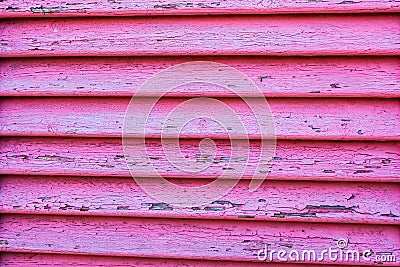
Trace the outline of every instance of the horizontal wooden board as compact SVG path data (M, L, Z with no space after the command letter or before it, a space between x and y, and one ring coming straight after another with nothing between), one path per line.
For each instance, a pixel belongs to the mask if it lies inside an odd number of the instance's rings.
M217 266L228 267L242 267L244 263L242 262L228 261L224 262L220 261L193 260L179 259L165 259L130 257L118 257L96 256L57 254L17 253L2 252L0 259L1 266L35 267L42 266L59 266L63 267L67 266L86 267L102 267L106 266L111 267L127 267L138 266L157 267L161 266L166 267L186 267L190 266L197 267L213 267ZM308 266L306 265L295 263L274 263L268 266L291 267L295 267ZM246 266L255 267L265 266L265 263L249 262L245 262ZM325 265L319 264L312 265L316 267Z
M400 197L400 185L389 183L357 183L274 181L265 181L262 186L253 192L249 192L248 182L241 181L226 195L210 204L192 208L185 208L158 202L145 193L132 179L92 177L71 177L3 176L0 181L0 213L72 215L90 216L88 215L111 216L184 218L215 219L300 221L317 222L391 224L400 224L400 208L398 204ZM183 186L192 187L199 187L211 180L170 179L170 182ZM159 190L163 190L162 186L156 185Z
M219 102L213 109L212 118L199 117L199 110L212 105L211 100L204 99L197 102L189 102L184 114L185 118L194 120L185 125L181 125L178 119L169 120L168 117L182 104L189 100L184 98L162 98L148 116L146 127L146 136L151 138L168 137L193 138L214 138L218 139L233 138L245 138L258 139L262 136L275 135L279 139L340 140L400 140L400 101L396 99L300 99L273 98L268 100L274 122L273 124L264 118L260 125L270 128L267 132L261 130L254 113L260 114L257 110L268 110L268 106L260 99L253 99L250 107L242 100L238 98L217 99L228 106L233 115L229 116ZM89 98L85 97L63 98L50 98L5 98L0 101L1 125L0 136L62 136L121 137L123 131L131 136L138 137L142 136L143 132L129 132L128 128L124 126L124 118L130 114L138 114L140 110L145 110L147 103L156 103L158 99L150 98L142 98L135 100L135 107L139 107L135 112L127 111L130 98ZM223 114L227 122L223 122L216 114ZM132 119L127 119L131 125L137 122ZM242 123L246 128L240 128L238 123ZM270 129L272 125L277 129Z
M400 142L337 142L315 141L279 141L276 150L269 179L298 180L366 181L388 181L398 182L400 175ZM29 137L25 138L1 138L0 174L72 175L83 176L130 176L124 156L121 140L109 138L99 139L77 138L39 138ZM226 140L215 140L217 151L215 158L208 158L199 151L199 140L180 140L182 154L187 156L191 167L198 165L204 166L204 162L210 162L210 167L203 171L196 173L190 173L180 170L166 159L163 149L159 140L154 139L146 141L146 147L151 163L157 172L165 177L174 178L217 178L223 173L232 175L232 178L237 178L238 173L237 169L225 169L231 166L230 161L240 160L231 158L231 151L230 142ZM251 152L249 158L245 158L249 163L243 178L263 178L268 171L269 161L259 160L261 146L259 141L251 141L250 146ZM138 155L135 176L140 177L149 177L149 170L144 163L145 159ZM132 140L127 149L134 152L136 147L141 148L141 140ZM168 151L177 151L177 147L167 146ZM264 168L258 173L254 174L258 163L260 168ZM208 151L208 144L204 144L204 151ZM242 149L241 145L237 144L237 149Z
M284 57L280 58L254 57L227 57L173 58L158 57L136 58L128 57L110 58L93 57L89 58L23 58L1 59L0 64L0 96L126 96L133 96L144 82L160 71L178 64L197 60L217 62L222 63L237 69L247 76L257 85L264 96L271 97L400 97L400 59L396 57L388 58L379 57L305 58ZM169 92L166 96L207 97L228 97L235 96L232 92L211 86L180 86ZM156 96L155 91L146 91L146 96ZM250 92L242 96L255 96Z
M205 16L189 17L143 17L92 18L44 19L31 20L27 19L3 21L1 25L2 37L0 51L1 57L58 56L77 56L182 55L303 55L311 56L346 55L400 55L400 17L396 15L343 15L339 16L327 15L314 16L236 16L214 17Z
M320 255L324 249L337 249L337 241L342 239L348 244L344 251L355 250L362 254L366 250L372 250L375 255L383 253L399 257L400 234L398 226L380 225L334 224L325 224L274 222L223 221L213 220L183 220L107 217L55 216L1 215L2 223L0 227L1 250L11 252L23 252L103 255L198 259L251 261L258 262L257 252L268 244L270 250L286 249L288 254L291 250L299 250L301 255L303 250L315 250L316 254ZM343 260L332 261L326 254L322 262L343 264ZM305 257L304 262L313 262ZM397 266L396 262L387 264Z
M85 2L77 0L60 1L58 0L19 1L15 0L4 0L0 5L0 17L35 17L39 16L54 17L87 16L122 16L155 15L185 15L208 14L266 14L289 13L324 13L349 12L353 13L360 12L395 12L400 10L400 6L398 2L387 0L374 1L372 0L350 1L337 0L317 1L308 1L290 0L282 1L264 0L260 1L256 0L213 1L209 0L204 1L186 2L180 2L168 0L155 0L117 1L107 1Z

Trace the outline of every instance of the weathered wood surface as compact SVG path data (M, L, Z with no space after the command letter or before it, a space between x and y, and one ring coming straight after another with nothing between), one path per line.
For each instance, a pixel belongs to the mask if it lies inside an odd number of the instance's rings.
M167 58L163 57L139 58L126 57L120 58L93 57L89 58L23 58L1 59L0 64L0 96L133 96L144 82L160 71L177 64L195 60L206 60L226 64L244 73L257 85L264 96L269 97L378 97L383 98L400 97L400 59L395 57L375 57L309 58L235 57ZM236 96L229 91L210 86L179 86L166 95L176 97L202 96L207 97L231 97ZM147 91L147 96L155 96L154 91ZM242 96L255 96L250 92Z
M271 179L296 180L366 181L388 181L398 182L400 175L400 147L398 142L337 142L315 141L278 141L275 156L272 161L271 173L267 176ZM1 139L0 170L1 174L73 175L78 176L130 176L122 148L121 139L106 138L102 139L74 138L48 138L23 137L19 138L5 138ZM208 158L198 150L199 140L180 140L182 154L188 156L190 166L196 166L196 161L203 166L205 161L210 163L210 167L205 170L195 174L180 170L169 162L166 158L160 140L151 139L146 142L147 152L155 169L163 176L173 178L217 178L223 173L232 175L236 179L239 172L235 169L223 169L232 166L229 162L243 159L231 159L231 149L229 140L215 140L217 151L215 158ZM254 174L260 155L260 141L250 141L251 152L247 169L242 178L264 177L268 170L269 162L261 160L260 165L264 170ZM138 156L135 168L137 177L149 177L149 168L142 162L146 160ZM132 140L127 148L134 152L137 145L141 144L141 140ZM166 146L171 151L178 151L176 146ZM206 147L210 144L205 144L204 151L213 150ZM243 148L238 143L238 150Z
M145 18L141 17L95 18L38 19L6 20L2 22L0 55L4 57L55 56L80 56L175 55L301 55L311 56L346 55L400 55L400 17L396 15L351 15L345 16L317 15L315 16L271 16L203 17L161 17Z
M313 249L319 252L330 247L337 248L336 241L342 239L348 241L347 249L372 250L374 254L393 255L400 259L399 201L400 197L400 60L400 4L397 0L321 1L294 0L173 2L169 1L99 1L95 2L42 0L34 1L2 0L0 4L0 57L0 175L0 266L136 266L260 266L256 253L267 243L275 249ZM256 192L248 192L249 178L263 178L269 171L269 159L261 159L262 168L255 173L261 149L260 140L251 141L251 154L240 159L232 156L229 142L221 130L212 124L192 124L181 133L181 149L195 169L207 162L211 166L200 173L187 173L168 163L159 139L147 139L147 150L157 171L179 185L200 186L224 173L233 179L241 175L239 169L231 168L230 162L249 163L242 181L224 197L210 204L192 208L183 208L157 202L140 189L129 172L121 142L122 124L129 99L146 80L167 67L192 60L217 61L234 67L250 77L268 99L275 118L278 142L268 178ZM187 98L195 96L218 97L240 112L250 125L249 137L257 139L258 133L248 109L230 92L217 87L202 84L197 87L180 86L159 103L149 124L147 136L159 138L160 124L172 108ZM215 157L199 151L200 137L214 137L217 149ZM145 160L140 153L135 158L136 176L151 179ZM142 148L136 138L129 146L131 153ZM324 263L356 266L357 262L331 262L327 258ZM245 140L237 145L245 152ZM195 15L207 16L157 16L158 15ZM178 151L176 146L168 146L169 150ZM395 261L384 266L399 266ZM155 96L150 90L146 96ZM208 16L218 14L233 16Z
M217 266L228 267L243 267L244 263L236 261L215 261L197 260L175 259L166 259L146 258L99 256L56 254L21 253L16 253L2 252L0 259L1 266L22 267L52 266L63 267L67 266L86 267L129 267L138 266L157 267L161 266L166 267L186 267L190 266L197 267L213 267ZM289 267L299 267L306 266L308 265L296 263L294 264L284 263L272 263L268 266ZM245 265L251 267L260 267L265 266L265 262L246 262ZM325 266L321 264L313 264L314 267Z
M3 176L0 181L1 194L0 207L0 213L72 215L90 216L88 215L107 216L184 218L213 219L298 221L346 223L399 224L400 208L398 204L400 197L400 185L391 183L307 182L283 181L267 181L258 189L254 192L249 192L247 182L241 181L224 197L208 205L204 205L194 208L185 208L173 206L155 201L138 186L133 179L90 177L52 177L30 176ZM198 187L210 181L209 180L171 179L170 181L181 186ZM164 190L158 185L159 190Z
M270 248L291 250L296 249L300 251L313 249L319 256L324 249L337 248L336 243L339 239L349 240L346 249L357 250L362 253L366 250L371 250L375 253L391 253L398 257L400 240L399 230L398 226L382 225L335 224L328 225L309 223L228 221L213 220L176 219L158 219L114 217L51 216L8 215L1 216L2 223L0 227L0 250L10 252L65 253L71 253L95 255L138 256L143 257L197 259L245 261L252 261L257 262L257 251L264 248L264 244L269 244ZM326 256L323 262L335 263ZM312 262L305 258L305 262ZM390 265L397 266L397 262Z
M292 0L281 1L267 0L258 1L258 0L213 1L209 0L204 1L184 2L180 2L168 0L163 0L107 1L103 0L94 2L87 2L75 0L62 1L54 0L21 1L11 0L5 0L0 3L0 17L14 18L17 17L32 17L43 16L50 17L95 16L127 16L150 15L186 15L209 14L259 14L304 13L334 13L338 12L342 13L385 12L398 12L400 9L400 4L396 1L385 0L375 1L371 0L351 1L336 0L318 1Z
M400 140L400 101L396 99L313 99L273 98L268 100L276 130L271 129L267 134L276 135L278 139L333 140ZM121 137L124 127L124 119L130 99L126 98L99 98L76 97L72 98L5 98L0 101L1 123L0 136L71 136L94 137ZM191 138L206 138L229 139L228 133L234 138L243 138L260 139L262 132L252 109L242 100L238 98L218 99L229 106L233 114L239 114L232 116L228 123L219 124L211 119L202 118L190 122L181 129L178 122L168 120L168 116L181 104L190 99L180 98L163 98L157 104L149 115L146 126L146 136L151 138L170 137ZM189 104L191 109L185 109L185 117L193 119L199 116L198 110L207 105L208 100ZM135 101L135 107L145 106L149 103L156 102L154 98L141 98ZM268 110L263 101L259 100L251 100L254 105L264 110ZM219 106L214 108L214 113L225 114L223 108ZM268 128L271 123L262 120L261 124ZM143 135L142 131L129 135L138 137ZM237 126L240 121L245 127L242 131Z

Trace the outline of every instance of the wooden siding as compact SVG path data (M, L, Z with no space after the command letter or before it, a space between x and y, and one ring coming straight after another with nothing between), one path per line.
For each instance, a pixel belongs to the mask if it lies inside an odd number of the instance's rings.
M397 183L386 183L382 184L365 182L355 183L346 182L274 181L265 182L259 190L250 193L246 187L246 182L242 181L220 201L198 207L194 209L190 208L175 207L156 202L142 191L140 187L132 182L132 178L86 177L16 176L4 176L1 182L2 192L5 201L1 202L0 210L4 213L33 214L113 216L142 217L188 218L275 221L353 223L398 224L400 219L394 215L399 213L400 208L397 204L400 197L400 189ZM170 179L173 183L189 186L199 186L209 180L189 179ZM35 192L29 189L35 187Z
M283 56L370 55L400 55L400 20L399 15L345 15L335 16L331 15L309 16L243 16L203 17L162 17L150 18L146 17L90 18L40 19L31 20L27 19L4 21L1 28L2 36L0 51L4 57L39 56L94 56L193 55L268 55Z
M265 97L347 97L358 98L362 97L393 98L400 98L400 59L396 57L337 57L333 58L325 57L249 57L203 57L199 58L181 57L149 57L145 58L119 57L34 58L19 58L2 59L0 73L0 96L119 96L131 97L144 82L158 72L174 65L193 60L206 60L226 64L235 68L247 75L260 89ZM230 97L235 96L229 91L225 91L208 85L200 87L187 87L183 86L176 88L166 95L173 97ZM146 96L157 96L152 91L148 91ZM253 97L251 93L242 92L244 96Z
M86 2L78 0L70 0L61 2L56 0L28 0L23 2L15 0L3 0L0 4L0 17L22 17L55 16L59 17L80 16L127 16L150 15L187 15L210 14L266 14L299 13L334 13L349 12L353 13L376 12L398 12L400 9L400 5L397 1L385 0L376 1L372 0L346 1L340 0L313 1L299 0L276 1L274 0L242 0L220 1L211 0L201 1L182 2L166 0L107 1L103 0Z
M23 1L5 0L0 3L0 97L0 266L262 266L256 254L267 243L279 249L313 249L318 253L335 245L338 240L347 240L347 249L372 250L375 255L396 255L398 262L385 262L383 266L399 266L400 258L400 101L400 4L396 1L345 1L339 0L317 1L206 1L189 3L166 1L111 1L85 2L73 0ZM215 97L237 111L251 125L247 129L251 150L248 167L241 180L227 195L211 203L194 207L178 207L158 202L143 191L131 176L125 159L121 140L124 117L130 98L146 80L165 68L191 60L206 60L227 64L246 74L260 89L270 105L276 128L277 145L271 168L255 174L255 178L262 178L269 171L268 179L253 193L247 186L254 173L261 151L260 134L250 110L235 94L215 86L199 84L195 87L178 86L158 103L146 131L146 146L157 171L174 183L191 187L203 185L218 177L227 168L230 158L230 143L226 134L214 125L194 124L182 130L180 148L189 159L197 159L200 138L212 137L218 150L208 169L196 174L181 171L166 160L160 139L162 122L177 105L192 97ZM304 261L275 263L271 266L293 266L329 264L357 266L362 263L334 261L326 257L322 262ZM137 168L135 175L149 180L153 178L145 169ZM233 168L228 171L227 179L236 179L241 173ZM156 96L153 91L145 91L141 104ZM138 148L139 138L130 142L130 149ZM166 137L177 134L176 128L171 128ZM232 137L240 139L244 133L234 132ZM380 265L379 260L361 264ZM241 150L246 140L236 142ZM137 157L138 166L144 159Z
M278 141L276 154L273 160L271 171L268 177L272 179L296 180L363 181L398 181L400 172L399 157L399 142L347 142L303 141ZM23 138L3 138L2 142L1 169L1 174L75 175L104 176L113 176L120 177L129 176L129 171L124 155L120 138L78 138L73 139L59 138L21 137ZM230 158L230 140L220 140L216 141L219 152L209 168L201 172L200 176L188 173L173 166L165 157L161 143L158 139L150 139L147 143L147 151L154 159L152 163L160 174L170 178L178 177L183 178L218 178L230 161L224 160ZM253 177L260 151L260 142L256 140L249 143L253 152L249 159L249 167L244 174L244 179ZM181 140L185 155L195 159L198 151L199 140ZM143 171L137 170L137 175L148 177L148 170L143 163ZM236 178L239 172L234 169L229 171L230 178ZM139 168L143 158L137 158ZM129 145L135 150L135 142ZM263 177L265 173L257 173L256 175ZM137 146L141 144L142 140L138 139ZM270 171L266 166L265 171Z
M400 136L400 101L396 99L313 99L293 98L275 99L268 100L276 127L276 134L279 139L358 140L398 140ZM131 98L98 98L76 97L72 98L9 98L1 101L0 111L4 114L0 120L2 127L0 135L13 136L17 135L48 136L64 136L121 137L125 113ZM178 132L178 126L173 123L169 125L169 129L163 129L163 123L174 109L189 99L181 98L167 98L159 101L147 123L146 136L152 138L160 138L162 132L164 137L173 137L179 134L180 138L204 138L208 137L219 139L229 138L224 129L210 121L208 125L191 123ZM252 139L259 138L261 133L258 127L257 122L249 106L242 100L237 97L227 99L219 99L233 110L240 112L241 118L250 123L246 128L246 133L235 131L230 132L232 138L238 138L245 135ZM143 98L135 102L137 106L144 106L154 99ZM192 116L195 117L196 113L203 103L193 104ZM263 108L263 102L251 101L257 105ZM216 112L223 113L218 108ZM232 128L235 122L231 122Z
M254 254L264 242L283 244L290 246L302 246L306 244L309 249L313 249L319 253L326 247L332 246L343 233L352 237L353 243L349 248L362 248L374 251L381 251L394 252L400 240L398 227L389 225L362 225L334 224L330 225L294 223L288 222L257 222L218 220L212 222L205 220L184 219L176 220L171 219L103 217L63 216L2 215L2 229L8 229L3 237L9 241L8 248L12 251L22 252L57 253L71 253L78 252L93 255L100 255L135 256L161 258L178 258L251 261L255 262L259 261Z
M172 259L145 258L143 257L115 257L99 256L77 255L46 254L20 253L6 253L2 255L1 262L4 266L34 267L39 266L77 266L82 267L105 266L112 266L125 267L140 266L157 267L161 266L170 267L185 267L189 266L200 267L215 267L216 261L198 260ZM234 261L227 261L225 262L219 261L217 266L230 267L242 267L244 262ZM294 267L299 266L298 264L278 263L274 263L269 266L286 267ZM258 267L265 266L265 263L250 262L246 262L246 266L253 267ZM316 264L315 267L324 266Z

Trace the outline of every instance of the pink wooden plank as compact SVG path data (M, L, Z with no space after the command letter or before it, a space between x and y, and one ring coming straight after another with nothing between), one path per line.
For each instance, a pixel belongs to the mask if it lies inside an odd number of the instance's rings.
M189 260L183 259L166 259L123 257L91 256L81 255L51 254L13 253L3 252L0 257L0 262L1 266L35 267L40 266L59 266L100 267L125 267L140 266L157 267L161 266L168 267L186 267L190 266L197 267L213 267L217 266L228 267L242 267L244 262L224 261ZM302 264L275 263L268 266L291 267L296 267L307 266ZM245 265L251 267L265 266L265 263L250 262L246 262ZM316 267L324 265L321 264L312 265Z
M301 255L303 250L315 250L317 255L321 255L323 249L336 248L337 240L342 239L348 242L347 250L355 250L362 254L366 250L371 250L375 253L391 254L399 258L400 238L398 226L380 225L334 224L291 223L283 222L264 222L201 220L184 220L107 217L51 216L1 215L2 224L0 228L1 250L11 252L20 252L103 255L143 257L248 261L258 262L257 252L269 243L269 249L277 249L298 250ZM341 260L333 261L326 255L322 262L341 264L347 264ZM306 257L303 262L314 262ZM398 266L395 261L387 265ZM372 263L364 261L361 257L361 263Z
M277 138L282 139L353 140L400 140L400 102L397 98L392 100L386 99L279 99L273 98L268 100L274 120ZM125 115L130 99L126 98L6 98L0 101L1 125L0 135L7 136L64 136L121 137ZM230 107L232 111L239 115L246 128L246 132L240 131L235 123L239 118L235 115L230 124L225 123L224 128L211 120L202 119L202 124L197 119L180 130L179 122L170 122L168 127L163 130L164 124L177 106L188 100L183 98L164 98L157 103L147 122L146 129L146 137L160 138L162 132L164 137L177 137L179 132L181 138L229 138L227 128L232 128L229 132L234 139L245 136L256 139L260 137L261 132L254 113L244 101L237 98L219 99ZM196 104L191 104L192 109L185 113L188 118L198 118L197 110L202 109L203 101ZM141 98L136 105L144 105L156 101L148 98ZM260 101L256 105L265 110L265 102ZM222 109L215 113L225 113ZM141 132L133 136L141 136Z
M0 95L5 96L110 96L132 96L145 81L160 71L168 67L185 62L196 60L216 61L234 67L249 77L260 89L265 96L270 97L400 97L400 58L369 57L315 58L293 58L289 57L275 58L258 57L204 58L165 58L161 57L133 58L128 57L116 58L93 58L55 58L3 59L0 63ZM181 86L170 92L168 96L207 96L218 97L235 96L229 91L223 91L211 86L193 87ZM154 96L154 92L145 92L150 96ZM254 96L250 94L245 96Z
M300 1L296 0L284 1L276 1L268 0L260 1L256 0L212 1L211 0L190 2L179 2L168 0L155 0L115 1L108 1L86 2L75 0L62 1L54 0L21 1L13 0L4 0L0 5L0 17L23 17L52 16L56 17L65 16L104 16L121 15L126 16L149 15L182 15L205 14L264 14L287 13L320 13L343 12L395 12L400 10L400 5L396 2L388 0L373 1L371 0L349 1L336 0L318 1Z
M272 179L295 180L364 181L391 181L398 182L400 175L400 146L398 142L363 142L279 141L273 161L271 172L268 177ZM19 174L93 176L130 176L122 149L121 140L109 138L99 139L75 138L5 138L1 139L0 174ZM217 151L215 159L210 159L211 163L210 167L200 173L192 174L179 170L166 160L160 141L154 139L147 142L146 147L155 169L163 176L173 178L215 178L220 176L229 165L229 160L231 156L230 147L230 142L226 140L215 140ZM250 146L251 152L247 169L243 178L252 178L259 159L260 147L260 141L251 141ZM198 140L188 140L182 139L181 144L182 153L194 160L199 156ZM137 176L149 177L148 168L139 169L138 165ZM234 169L226 171L237 179L238 172ZM132 151L136 147L134 142L139 140L133 140L129 147ZM264 177L264 173L257 173L255 177ZM137 158L138 162L143 162L143 158ZM205 145L204 149L208 149Z
M160 55L322 55L400 55L400 20L398 15L359 15L339 16L325 15L323 16L273 16L203 17L168 17L146 18L141 17L111 18L96 18L17 20L7 20L2 23L2 45L0 49L0 55L4 57L33 56L95 56Z
M352 223L399 224L400 208L398 204L400 197L400 185L389 183L357 183L274 181L267 181L258 189L254 192L249 192L247 182L242 181L224 197L208 205L203 205L196 208L185 208L159 203L145 193L132 179L109 178L73 177L3 176L0 181L0 213L33 214L117 216L140 217L190 218L209 219L259 220L266 221L277 220L282 221ZM170 179L172 183L192 187L199 187L211 180ZM157 190L164 190L161 186L157 185Z

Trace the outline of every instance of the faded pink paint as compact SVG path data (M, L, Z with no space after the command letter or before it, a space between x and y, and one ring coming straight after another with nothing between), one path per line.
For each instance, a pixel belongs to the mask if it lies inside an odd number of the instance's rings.
M159 203L149 196L136 184L132 178L78 177L22 176L4 176L0 183L3 197L0 206L0 213L100 216L148 217L246 220L309 222L356 223L381 224L399 224L400 207L397 205L400 198L400 185L391 183L314 182L310 181L266 181L260 189L254 192L249 192L246 181L242 181L231 191L227 195L211 204L199 206L195 209L178 207ZM173 183L190 187L198 187L211 180L189 179L169 179ZM164 190L161 186L158 190Z
M144 82L158 72L170 66L197 59L218 62L234 67L249 77L260 89L266 97L359 97L400 98L400 59L396 57L336 57L304 58L282 57L278 58L270 57L207 57L203 58L177 57L109 57L103 58L89 57L81 58L20 58L3 59L0 66L0 96L120 96L131 97ZM236 97L232 93L209 85L198 88L181 86L166 95L172 97ZM147 96L154 96L154 92L148 91ZM251 97L255 95L243 93L243 95Z
M138 257L202 259L260 262L254 254L264 247L263 243L269 243L275 248L282 248L281 244L286 244L300 250L305 246L309 249L314 249L319 256L321 251L330 247L336 248L336 241L343 238L350 241L348 248L363 252L368 249L378 252L390 252L398 255L397 249L400 242L399 227L390 225L330 224L328 228L324 224L281 222L270 222L218 220L171 219L103 217L63 216L36 216L8 214L2 216L2 239L9 243L0 249L12 252L28 252L64 254L76 253L77 250L87 255L108 255ZM336 263L325 257L325 263ZM398 266L397 263L388 263L388 266Z
M400 142L360 142L292 141L278 140L275 156L269 178L280 180L309 180L340 181L370 181L399 182L400 176ZM0 174L57 175L92 176L130 176L125 160L120 139L108 138L62 138L16 137L14 138L3 138L0 159ZM147 142L147 151L155 158L153 163L162 176L173 178L217 178L228 164L223 158L230 159L230 140L215 140L217 148L217 158L211 163L210 167L197 175L180 170L174 167L166 160L160 140L150 138ZM248 169L244 175L244 179L251 178L257 165L260 149L260 140L254 140L250 142L251 151ZM183 153L194 160L199 153L199 140L189 139L183 139L180 143L184 149ZM137 176L148 177L148 172L138 172ZM229 171L233 178L237 178L237 173L234 169ZM135 149L133 141L129 149ZM138 147L142 141L137 139ZM139 157L138 162L143 161ZM178 149L174 147L170 149Z
M86 266L129 266L136 265L159 266L258 266L257 253L267 242L277 248L314 249L318 252L335 246L338 239L348 239L348 248L395 254L400 261L399 201L400 197L400 60L400 27L399 4L389 0L266 1L240 0L178 3L167 0L110 1L84 2L76 0L21 1L3 0L0 7L0 29L2 38L0 49L0 114L0 236L1 266L71 265ZM217 154L215 158L207 158L211 165L199 174L187 173L171 165L164 156L160 140L161 124L176 105L190 97L199 96L218 97L237 111L248 122L251 152L243 181L224 197L210 204L192 208L175 207L152 199L133 181L125 160L121 142L124 114L130 97L143 82L164 68L191 60L205 60L221 62L236 68L250 77L267 97L274 116L277 134L277 149L268 178L256 192L248 192L248 183L258 162L261 146L250 110L233 94L215 86L179 87L160 102L149 121L147 147L156 168L162 175L181 185L200 186L219 176L231 161L229 139L214 125L192 125L182 131L181 150L189 158L195 160L200 155L198 138L211 137L215 139ZM151 179L145 169L138 168L136 176ZM227 171L229 178L237 178L240 172L233 168ZM235 16L176 16L174 15L229 14ZM260 160L267 168L255 178L263 178L269 169L265 159ZM353 262L335 262L326 259L322 262L345 265ZM136 138L128 149L137 149ZM398 267L398 262L384 264ZM254 14L287 14L270 16ZM108 56L144 56L140 57L112 57ZM139 166L144 159L136 158ZM146 96L155 96L150 90ZM87 17L94 15L111 17Z
M244 264L249 267L260 267L265 266L265 263L229 261L218 261L220 262L201 260L173 259L163 259L136 257L120 257L77 255L55 254L20 253L2 252L0 259L0 264L7 266L29 267L46 266L53 266L62 267L69 266L92 267L98 266L117 267L145 266L150 267L186 267L190 266L195 267L215 267L216 265L224 267L243 267ZM275 263L268 266L287 267L299 267L299 264ZM321 264L313 264L314 267L324 266Z
M277 138L281 139L332 140L400 140L400 101L393 99L340 99L274 98L268 100L274 119ZM0 119L0 136L38 136L121 137L125 114L130 98L99 98L75 97L73 98L7 98L0 101L0 112L4 114ZM212 121L191 122L180 131L177 125L169 123L171 128L163 129L163 123L178 105L188 100L184 98L163 98L156 105L150 115L146 127L146 136L150 138L160 138L162 132L164 137L176 137L179 133L179 138L202 138L229 139L227 130ZM240 115L241 120L246 121L246 132L239 132L235 128L228 133L234 138L242 138L259 139L261 133L257 122L252 110L244 101L238 98L225 98L220 100ZM135 101L139 105L144 105L155 100L148 98L142 98ZM193 113L189 110L186 115L196 118L195 105L193 104ZM265 102L261 101L253 103L263 109ZM215 110L218 114L224 111Z
M99 18L40 19L5 20L2 25L2 46L0 46L0 55L4 57L57 56L147 56L174 55L178 56L193 55L201 56L218 55L254 55L299 56L356 55L400 55L400 17L396 15L354 15L342 16L325 15L321 16L263 16L215 17L211 16L187 17L163 17L149 18L145 17Z
M66 1L52 0L30 0L21 2L16 0L8 0L0 3L0 17L33 17L44 16L49 17L94 16L127 16L150 15L188 15L211 14L271 14L294 13L332 13L345 12L349 13L380 12L399 12L400 6L397 2L386 0L375 1L371 0L347 1L339 0L311 1L291 0L280 1L264 0L239 0L221 1L209 0L185 2L179 2L171 0L144 0L126 1L128 0L110 1L101 0L94 2L87 2L79 0L70 0Z

